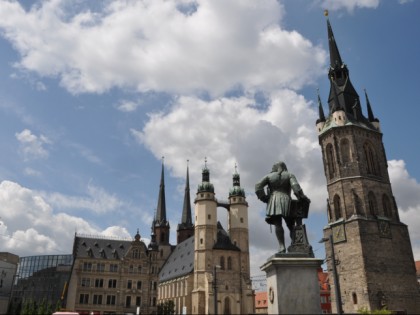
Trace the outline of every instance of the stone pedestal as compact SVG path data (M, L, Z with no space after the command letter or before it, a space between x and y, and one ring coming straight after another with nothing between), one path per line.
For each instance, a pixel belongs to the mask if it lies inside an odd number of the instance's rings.
M289 254L277 255L270 258L260 269L266 272L268 300L268 314L321 314L320 297L320 292L318 278L318 269L324 261L319 259L304 257L294 257Z

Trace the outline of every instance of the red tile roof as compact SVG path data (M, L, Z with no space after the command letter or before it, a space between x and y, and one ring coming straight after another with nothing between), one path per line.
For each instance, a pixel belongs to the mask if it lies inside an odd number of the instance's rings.
M267 298L267 292L263 291L264 292L256 292L255 295L255 305L256 309L261 308L266 308L268 307Z

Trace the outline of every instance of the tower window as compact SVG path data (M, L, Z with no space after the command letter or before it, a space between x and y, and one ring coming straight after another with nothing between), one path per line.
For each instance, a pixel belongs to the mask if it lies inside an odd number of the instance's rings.
M352 294L352 298L353 304L357 304L357 302L358 304L357 295L354 291Z
M377 210L377 203L376 198L373 192L369 192L368 195L369 215L373 216L377 215L378 211Z
M209 213L208 215L208 219L210 220L211 219L211 215Z
M351 158L349 140L346 138L345 138L341 140L340 144L341 160L343 163L347 163L351 161Z
M384 216L390 218L391 218L391 204L387 195L385 193L382 198L383 208Z
M328 144L326 148L327 164L328 165L329 177L332 178L335 176L336 170L334 161L334 157L333 148L332 144Z
M334 198L334 208L335 220L342 218L341 203L340 197L337 195L335 195Z
M232 270L232 258L229 256L227 259L227 268L228 270Z
M203 244L203 238L200 238L200 244Z
M368 174L377 175L379 175L379 169L375 152L371 145L369 143L365 143L364 146L364 153L366 161L366 170Z
M244 220L241 216L240 221L240 223L244 223Z
M220 266L223 271L225 268L225 260L224 256L221 256L220 259Z

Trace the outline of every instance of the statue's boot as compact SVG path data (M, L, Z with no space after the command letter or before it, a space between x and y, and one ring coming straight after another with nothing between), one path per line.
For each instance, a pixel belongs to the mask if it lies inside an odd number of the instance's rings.
M286 250L284 236L284 230L282 226L283 225L276 225L275 228L276 237L277 237L279 244L279 249L280 247L279 253L286 253Z

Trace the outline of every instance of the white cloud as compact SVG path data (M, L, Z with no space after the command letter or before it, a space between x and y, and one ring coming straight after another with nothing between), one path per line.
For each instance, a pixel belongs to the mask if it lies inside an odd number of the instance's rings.
M23 155L25 160L35 159L40 158L44 158L48 157L49 153L44 147L45 144L51 144L51 141L47 137L43 135L37 136L33 134L29 129L25 129L21 132L15 134L16 138L20 144L20 150Z
M121 100L116 106L117 109L123 112L130 112L134 111L141 105L139 102L135 102L128 100Z
M326 9L331 10L337 10L344 9L350 12L352 12L357 8L366 8L375 9L379 6L380 0L322 0L321 2L321 6Z
M39 254L52 254L56 253L61 254L71 253L74 236L75 232L84 234L95 235L104 235L128 238L130 235L125 228L112 226L102 230L81 218L54 211L50 204L47 203L43 197L36 192L11 181L2 181L0 184L0 234L2 250L9 251L23 256Z
M112 211L116 211L124 205L124 202L114 195L109 193L102 188L89 183L86 189L87 196L69 196L56 192L50 193L44 192L40 192L44 199L52 206L57 209L65 210L88 210L97 213L108 213Z
M63 8L68 5L66 1L55 0L38 3L27 11L16 1L4 1L0 3L0 26L2 33L22 56L16 67L34 72L43 77L58 77L65 88L74 93L91 92L103 92L113 87L135 88L141 91L153 90L180 93L189 93L208 90L213 95L219 95L228 90L241 86L247 89L268 89L288 86L298 88L313 81L315 77L324 73L323 68L326 57L325 51L315 46L296 32L282 29L278 26L284 14L283 6L276 0L248 0L226 1L222 0L184 1L145 0L141 1L116 1L104 2L104 7L95 12L85 9L73 9L74 14L69 16ZM179 10L181 3L184 8L196 5L196 10Z

